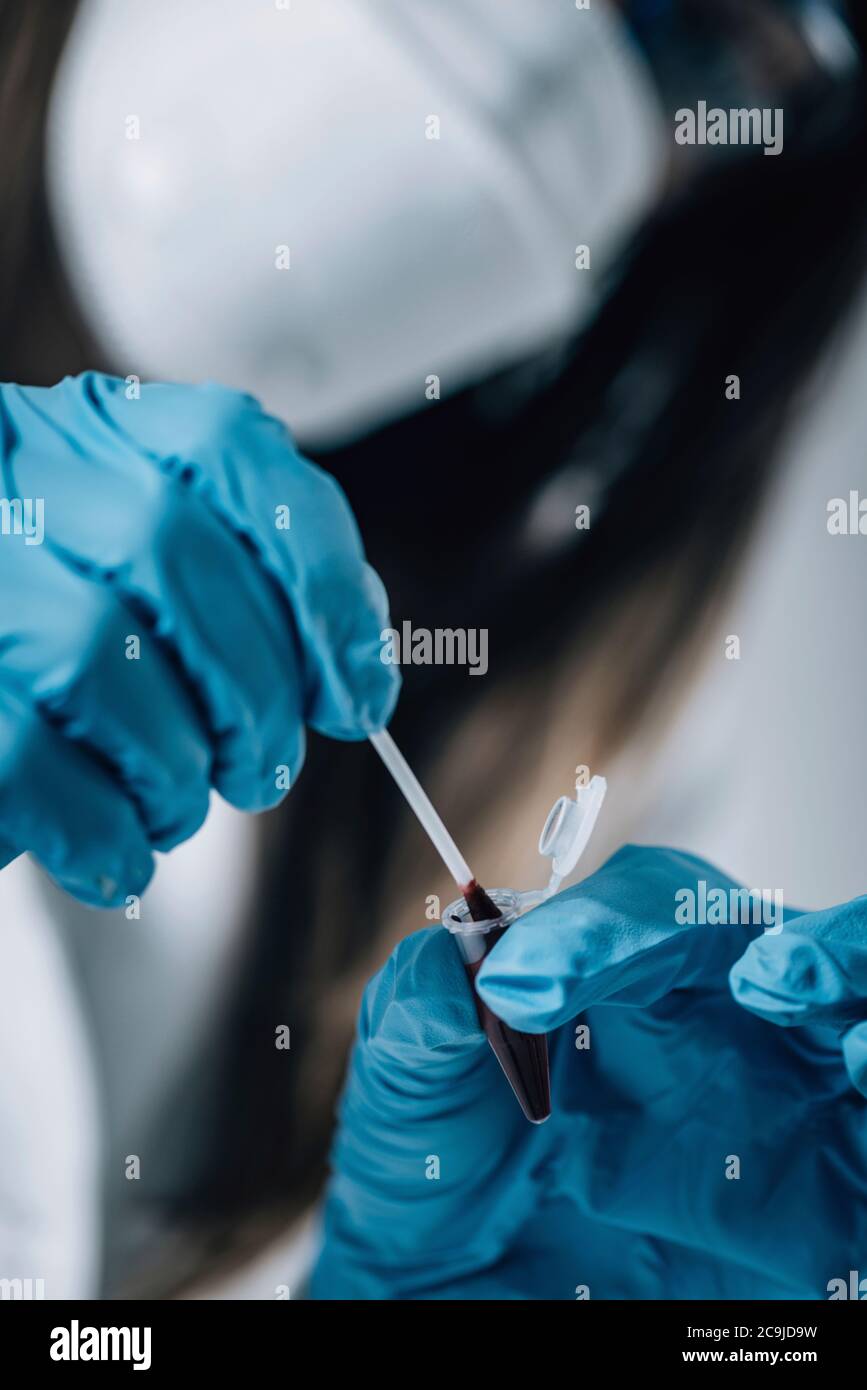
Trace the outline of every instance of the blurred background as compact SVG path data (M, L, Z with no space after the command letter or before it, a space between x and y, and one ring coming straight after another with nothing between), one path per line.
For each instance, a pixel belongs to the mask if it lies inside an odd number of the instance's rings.
M644 0L579 9L569 0L298 0L0 1L0 349L3 380L45 384L87 368L190 383L211 378L253 392L344 485L400 626L487 630L490 669L409 665L393 731L485 884L527 889L544 881L535 843L550 803L572 787L578 765L606 774L610 789L588 870L626 840L673 844L709 858L747 886L782 890L787 903L816 907L861 893L865 723L864 562L861 537L828 534L829 499L867 493L864 270L867 190L863 12L839 0ZM304 1292L333 1117L361 988L400 936L425 924L429 897L451 895L444 873L370 749L313 738L303 776L282 807L254 821L216 800L200 834L162 860L139 921L78 906L22 860L0 874L0 1037L6 1062L1 1082L0 1257L45 1273L49 1297L275 1297ZM784 146L678 144L675 113L698 106L782 111ZM291 1049L274 1048L276 1026L291 1028Z

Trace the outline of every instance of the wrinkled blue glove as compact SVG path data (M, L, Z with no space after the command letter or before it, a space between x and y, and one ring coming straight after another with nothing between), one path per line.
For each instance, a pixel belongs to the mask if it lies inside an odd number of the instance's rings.
M62 886L86 902L112 907L144 889L152 871L152 849L167 850L192 834L205 818L211 786L238 808L256 811L279 802L303 761L305 724L336 738L359 738L385 723L396 698L396 671L379 660L387 610L383 587L366 563L351 512L334 480L299 456L286 429L249 397L218 386L144 385L135 399L120 380L90 373L48 389L0 385L0 456L5 501L0 556L0 863L28 849Z
M732 991L737 1002L761 1018L784 1027L812 1024L834 1031L840 1042L843 1058L853 1085L867 1097L867 898L861 897L847 904L824 911L801 915L782 935L757 937L729 974Z
M762 925L680 925L675 917L679 889L734 888L732 881L698 858L668 850L627 847L590 878L523 917L496 945L477 977L484 998L512 1027L550 1033L553 1115L542 1127L526 1123L478 1026L466 979L449 934L435 927L403 941L365 995L335 1146L322 1252L312 1284L318 1298L826 1298L827 1282L863 1265L867 1243L867 1104L850 1083L841 1054L838 1025L867 1017L867 902L809 916L789 913L780 934L755 937ZM758 998L783 997L798 1028L775 1029L755 1015ZM796 939L821 958L822 972L766 965L775 956L788 961ZM808 1007L792 1002L807 985Z

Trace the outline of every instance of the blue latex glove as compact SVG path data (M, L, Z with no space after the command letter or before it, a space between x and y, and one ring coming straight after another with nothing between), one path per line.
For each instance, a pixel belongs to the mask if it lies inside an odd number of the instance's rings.
M542 1127L527 1125L481 1032L454 944L439 927L403 941L366 993L336 1142L323 1249L312 1288L319 1298L573 1298L587 1290L592 1298L826 1297L827 1282L861 1266L867 1246L867 1105L849 1083L835 1032L825 1028L776 1029L738 1006L727 978L760 926L678 926L675 893L684 888L736 886L708 863L670 850L627 848L613 857L600 872L519 920L493 950L478 977L488 1004L514 1027L550 1032L553 1115ZM790 929L803 937L814 918L793 914L780 936L766 936L751 949L784 950ZM590 1027L590 1049L576 1048L584 1024Z
M167 850L196 831L206 815L211 786L236 807L256 811L276 804L303 761L305 724L337 738L359 738L386 722L396 696L397 672L379 659L387 609L382 585L366 563L351 512L334 480L299 456L286 429L249 397L217 386L144 385L137 400L115 379L88 373L49 389L0 385L0 454L5 499L23 499L17 531L10 508L0 544L0 863L27 849L62 886L86 902L110 907L143 890L152 871L152 849ZM128 659L130 636L140 639L139 659Z
M840 1042L843 1058L853 1084L867 1097L867 898L863 897L843 906L802 916L779 936L758 937L732 969L729 981L736 1001L761 1018L784 1027L815 1025L834 1031Z

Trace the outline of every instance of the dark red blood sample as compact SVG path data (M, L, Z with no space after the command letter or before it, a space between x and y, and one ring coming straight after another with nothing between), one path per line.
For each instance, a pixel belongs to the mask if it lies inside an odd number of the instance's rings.
M508 929L508 925L490 930L484 937L484 955L474 962L464 964L473 990L479 1021L527 1119L534 1123L541 1123L551 1114L549 1062L546 1036L515 1031L503 1022L488 1008L475 989L475 978L484 958ZM473 921L493 921L503 915L476 880L472 880L462 891Z
M500 911L476 880L472 879L462 890L463 894L468 906L472 920L477 921L488 921L497 919L502 915Z

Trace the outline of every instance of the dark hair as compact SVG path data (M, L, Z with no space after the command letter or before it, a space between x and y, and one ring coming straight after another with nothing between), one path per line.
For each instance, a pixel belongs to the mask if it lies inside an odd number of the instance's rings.
M370 557L387 581L394 623L410 617L416 627L488 627L492 669L486 681L474 681L449 666L409 668L392 728L412 763L422 772L436 761L460 715L523 671L533 671L515 718L532 730L548 678L566 653L591 640L598 619L640 596L629 647L619 648L596 732L610 747L624 737L664 682L737 562L806 382L858 290L867 257L867 126L863 81L817 78L786 105L786 158L767 158L759 148L706 171L667 197L618 266L599 314L571 348L393 425L358 444L318 459L342 481L359 519ZM321 1181L339 1075L314 1055L313 1007L329 980L363 962L387 912L383 889L388 847L408 813L370 749L312 740L306 771L285 805L267 817L263 836L262 891L224 1077L235 1147L207 1180L213 1211L260 1209ZM542 489L553 489L564 480L563 532L540 547L527 524ZM476 789L476 807L492 803L514 775L515 744L507 744ZM271 1021L292 1020L293 1082L271 1044ZM573 528L568 482L573 479L571 502L598 499L589 532ZM724 383L734 373L740 378L740 400L727 400ZM311 1075L323 1093L311 1104ZM548 382L527 398L527 382Z
M421 772L436 763L456 724L475 706L521 681L511 703L515 728L532 727L550 681L566 656L591 648L601 623L623 614L629 639L607 667L606 699L596 710L596 737L611 748L657 697L736 563L803 388L862 279L867 243L867 125L863 77L833 79L816 73L787 98L785 157L747 151L674 186L611 274L598 314L577 340L319 460L340 478L356 511L371 559L387 581L395 623L406 617L419 627L485 627L490 632L491 674L478 682L452 667L409 668L393 728ZM317 1006L333 980L351 977L368 955L387 910L383 895L387 850L408 815L369 748L311 738L305 774L282 808L262 818L260 889L218 1073L214 1126L190 1160L183 1194L165 1214L196 1235L170 1271L174 1283L261 1236L311 1198L322 1179L346 1035L339 1019L327 1055L317 1044ZM5 378L45 381L99 363L69 301L55 255L40 174L44 115L52 74L75 8L43 0L0 0L0 344ZM514 748L478 771L477 806L487 805L514 772ZM534 523L546 497L555 499L560 527L540 532ZM291 1066L274 1047L274 1025L291 1025ZM572 525L572 506L590 500L594 519L586 533ZM740 377L740 400L726 399L725 380ZM864 46L864 15L853 6L853 24ZM149 1287L166 1290L162 1270Z
M85 330L65 284L48 211L44 180L43 153L48 102L56 68L77 10L77 0L0 0L0 379L36 384L52 384L65 374L101 366L97 348Z

